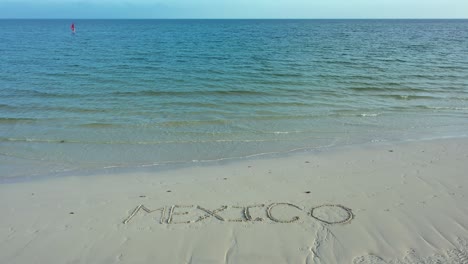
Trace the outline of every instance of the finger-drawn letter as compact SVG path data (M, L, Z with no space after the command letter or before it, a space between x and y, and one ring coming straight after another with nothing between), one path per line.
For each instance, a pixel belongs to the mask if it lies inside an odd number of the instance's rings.
M351 209L341 205L337 204L327 204L319 206L318 206L311 209L310 214L310 216L319 221L328 224L344 224L350 222L353 218L354 216ZM321 208L327 208L325 207L332 208L338 208L346 213L347 216L340 220L333 221L324 219L314 215L314 210Z
M177 205L172 205L170 209L167 221L167 224L179 224L183 223L187 224L192 222L194 221L176 222L172 222L173 218L173 216L178 215L186 215L189 213L187 212L175 212L175 209L178 208L191 208L194 206L192 205L185 206Z
M160 223L162 223L164 222L165 212L166 207L163 207L153 210L148 209L148 208L143 205L138 205L132 212L123 222L123 224L127 224L140 210L142 210L147 213L151 213L157 211L161 211Z
M263 207L266 205L262 204L258 204L260 205L239 206L232 206L232 208L235 208L242 209L242 218L238 219L228 219L227 221L233 222L237 222L256 221L263 221L264 219L260 217L256 217L254 220L252 217L249 209L259 207Z
M197 209L204 211L206 213L205 215L198 218L195 222L199 222L200 221L210 217L214 217L221 221L225 221L224 218L223 218L216 213L223 211L228 207L226 206L221 206L221 207L217 209L212 211L207 209L200 206L197 206Z
M299 216L295 216L289 220L280 220L272 216L272 209L277 206L282 205L296 208L302 211L303 210L299 207L293 204L289 203L273 203L267 207L267 214L268 218L275 222L282 223L291 223L296 221L299 220Z

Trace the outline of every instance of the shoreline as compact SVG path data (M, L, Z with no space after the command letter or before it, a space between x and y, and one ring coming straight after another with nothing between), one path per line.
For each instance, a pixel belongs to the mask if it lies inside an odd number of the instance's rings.
M4 184L0 184L0 210L6 213L0 222L0 262L5 263L91 263L185 263L356 263L364 264L437 262L446 263L462 263L468 255L468 210L465 205L468 194L468 180L464 174L468 169L468 137L419 141L384 143L342 147L318 152L303 152L274 158L263 158L158 171L132 172L87 176L71 176Z
M57 178L75 176L86 177L90 177L98 175L106 175L142 173L159 173L167 171L200 167L222 166L252 161L287 158L298 156L314 155L322 153L335 152L351 149L360 149L373 147L410 144L417 142L425 142L449 140L458 140L468 139L468 135L452 135L448 136L429 137L416 139L404 139L397 141L383 140L364 142L356 142L345 144L314 147L302 147L284 151L274 152L258 153L240 157L229 157L211 160L173 161L162 162L153 164L125 165L111 165L100 168L75 168L62 171L48 172L42 172L32 175L10 176L0 178L0 184L13 184L23 182L50 180Z

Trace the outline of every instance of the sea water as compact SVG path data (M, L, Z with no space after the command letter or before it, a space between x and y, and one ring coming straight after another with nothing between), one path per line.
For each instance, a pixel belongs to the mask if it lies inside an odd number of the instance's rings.
M16 177L108 168L134 168L238 159L303 150L308 151L330 147L379 141L396 141L468 135L468 20L73 20L0 20L0 177ZM72 34L69 26L74 21L77 33Z

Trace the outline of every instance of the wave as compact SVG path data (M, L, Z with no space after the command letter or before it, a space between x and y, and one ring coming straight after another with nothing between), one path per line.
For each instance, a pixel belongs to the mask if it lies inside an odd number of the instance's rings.
M468 107L453 107L437 106L433 106L419 105L418 108L432 110L450 110L463 111L468 110Z
M19 123L28 123L38 121L38 119L30 118L18 118L0 117L0 124L4 124Z
M22 106L4 105L0 105L0 109L4 108L5 109L24 112L26 110L31 111L35 113L40 112L45 112L54 111L58 112L79 113L101 113L109 111L111 111L111 109L101 108L93 108L73 107L45 105L30 105L26 107Z
M439 98L435 96L417 95L407 95L389 94L379 94L381 95L376 95L380 97L391 98L399 100L412 100L429 99L435 99Z
M62 73L64 72L56 73L52 73L48 72L50 73L44 73L43 72L44 76L53 77L68 77L66 78L73 77L87 77L92 76L91 73L84 73L76 72L72 72Z
M271 72L265 72L261 74L263 75L272 77L289 78L295 78L304 77L305 75L299 72L293 73L289 73Z
M371 109L367 110L368 109L363 109L359 110L355 109L357 110L336 110L332 112L327 116L330 117L375 117L379 116L383 114L382 112L371 112Z
M427 95L423 95L407 94L392 94L380 93L376 93L374 94L367 94L367 96L379 97L383 98L387 98L399 100L419 100L426 99L433 100L438 99L441 97Z
M382 84L379 84L374 86L368 87L352 87L346 88L346 89L358 92L380 92L384 91L388 92L388 91L409 92L430 92L429 90L420 88L416 88L404 87L400 84L396 83L386 83ZM366 84L364 85L368 85L370 84Z
M269 92L248 90L223 90L201 91L194 90L192 91L161 91L145 90L143 91L131 91L123 92L119 91L110 93L113 95L120 96L177 96L181 97L196 96L213 96L219 95L223 96L230 95L249 95L264 96L273 95Z
M264 142L272 142L295 141L299 141L312 138L317 139L332 139L327 137L320 137L316 135L314 136L310 136L298 138L280 138L276 137L272 138L264 138L260 139L256 138L234 139L222 139L200 140L177 140L155 141L93 141L70 139L49 139L27 138L0 138L0 142L21 143L42 143L65 144L79 144L88 145L92 144L97 145L150 145L181 144L199 144L222 143L241 143ZM279 132L287 134L290 132ZM329 134L328 132L325 134Z
M380 115L380 113L362 113L357 116L366 117L375 117Z
M85 123L87 124L82 124L78 125L79 127L92 128L110 128L125 127L124 125L108 123Z
M16 142L39 143L66 143L64 142L71 143L78 143L77 141L73 142L74 141L69 141L54 139L47 139L29 138L0 138L0 142Z
M52 98L72 98L88 96L90 95L75 93L55 93L43 91L31 90L15 90L9 94L2 95L5 97L20 97L22 98L30 96L31 97Z
M259 101L252 102L232 101L228 101L230 102L225 102L222 104L227 105L237 105L241 106L264 107L289 107L293 106L298 107L309 107L317 104L312 103L292 102L257 102Z
M226 124L231 122L231 121L223 119L218 119L220 120L189 120L173 121L169 121L157 123L158 126L167 127L181 127L199 125L207 125Z
M86 94L74 93L53 92L32 90L18 90L2 95L5 97L20 97L22 98L27 97L50 98L68 98L72 99L76 98L95 97L93 98L106 96L106 98L119 97L184 97L191 98L194 96L264 96L279 96L275 92L269 91L241 90L208 90L199 91L195 90L191 91L176 91L172 90L162 91L149 90L137 91L127 91L101 92L95 92ZM1 106L6 107L9 105L0 105Z

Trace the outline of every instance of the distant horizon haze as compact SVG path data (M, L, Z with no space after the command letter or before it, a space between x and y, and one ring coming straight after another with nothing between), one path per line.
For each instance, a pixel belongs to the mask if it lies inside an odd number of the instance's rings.
M286 1L282 0L271 2L263 0L254 0L250 1L242 0L237 1L225 0L200 0L196 1L180 0L161 0L157 1L141 0L132 1L124 0L109 1L105 0L39 0L35 1L29 0L23 0L18 2L9 0L0 0L0 19L136 19L468 19L468 1L462 0L429 0L425 1L381 0L353 0L349 1L341 0L319 1L295 0Z

